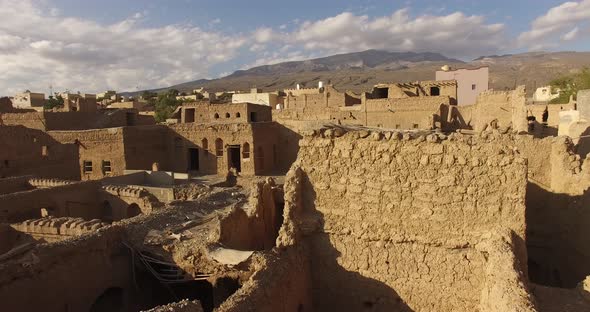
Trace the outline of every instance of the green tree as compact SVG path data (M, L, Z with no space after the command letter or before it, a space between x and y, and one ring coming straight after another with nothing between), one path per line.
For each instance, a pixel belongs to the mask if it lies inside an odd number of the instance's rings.
M50 95L46 101L44 105L44 109L46 109L50 110L57 107L58 108L62 108L64 105L64 100L62 96L60 95L59 95L56 97Z
M559 90L559 97L556 98L550 101L550 103L555 104L559 104L568 103L571 95L572 97L572 94L575 100L578 90L590 89L590 68L585 67L578 73L563 76L555 79L550 82L553 91Z
M175 97L179 95L181 93L178 90L174 89L169 89L166 93L167 95L171 97Z
M149 100L153 98L157 98L157 93L152 92L148 91L144 91L142 94L142 98L146 100Z
M176 99L176 95L172 92L169 91L165 93L158 94L157 99L153 103L155 110L155 118L157 122L162 122L171 117L172 113L182 104L182 101ZM152 104L151 102L152 98L148 103Z

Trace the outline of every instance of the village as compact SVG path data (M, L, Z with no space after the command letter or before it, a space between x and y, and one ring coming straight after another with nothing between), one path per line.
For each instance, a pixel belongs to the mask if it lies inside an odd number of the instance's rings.
M172 95L179 105L165 114L158 112L147 96L120 94L113 90L97 94L62 92L47 95L28 91L0 99L0 310L5 311L506 311L589 311L590 302L590 217L588 189L590 185L590 90L580 90L564 104L550 104L560 91L545 85L527 93L524 85L508 90L491 90L488 66L457 68L445 65L432 74L432 80L409 82L382 82L360 94L338 89L326 80L310 87L297 84L283 90L197 90Z

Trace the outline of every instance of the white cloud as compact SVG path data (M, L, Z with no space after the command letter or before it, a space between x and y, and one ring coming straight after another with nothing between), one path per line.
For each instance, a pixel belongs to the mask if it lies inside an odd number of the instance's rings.
M578 34L580 28L576 27L570 31L562 36L562 40L566 41L570 41L576 38Z
M482 16L467 16L460 12L440 16L432 15L410 16L409 9L401 9L388 16L371 18L366 15L358 15L348 12L344 12L338 15L315 21L305 21L300 23L297 29L289 33L268 32L264 38L277 41L282 45L288 44L291 48L290 52L299 51L299 55L317 54L322 55L359 51L370 49L379 49L395 51L427 51L438 52L455 57L469 57L495 53L503 48L508 44L504 34L504 24L487 24ZM262 60L269 60L265 56Z
M253 36L255 41L259 43L265 43L269 42L274 39L277 38L277 34L270 28L266 27L262 27L264 28L259 28L254 32Z
M105 25L79 18L59 16L59 10L46 10L33 0L0 0L0 72L0 94L10 94L27 89L45 91L50 83L57 90L68 89L95 92L107 89L134 90L137 86L144 88L169 85L208 76L210 67L234 58L241 47L245 46L247 36L242 34L231 35L202 29L191 25L171 25L154 28L141 26L145 13L138 13L129 18L114 24Z
M229 61L241 68L370 49L397 51L438 52L450 57L465 58L498 53L513 48L514 38L507 37L504 24L490 23L482 16L465 14L461 12L412 15L409 9L398 10L389 15L372 17L365 15L345 12L319 20L296 20L275 28L265 27L233 34L216 29L221 19L204 22L206 29L188 24L176 24L147 28L148 12L144 11L112 24L103 24L81 18L64 16L60 10L42 6L47 0L0 0L0 72L0 94L9 94L26 89L44 91L50 83L57 90L67 89L94 92L107 89L128 90L167 86L203 77L218 76L209 72L211 68L225 71L230 69L220 65ZM531 29L518 37L518 43L532 49L555 46L560 40L569 41L582 36L585 22L590 19L590 0L568 2L553 8L531 23Z
M566 2L548 10L546 14L535 19L531 24L531 29L520 34L518 38L519 44L524 47L538 46L550 46L555 44L556 38L561 37L562 40L572 40L576 38L578 34L578 27L590 20L590 0L583 0L574 2Z

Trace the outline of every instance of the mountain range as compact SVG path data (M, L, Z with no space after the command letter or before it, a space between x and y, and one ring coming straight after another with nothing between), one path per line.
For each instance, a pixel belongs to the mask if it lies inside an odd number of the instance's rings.
M348 90L358 93L371 90L374 84L386 82L405 82L423 80L433 80L437 69L446 64L454 68L466 68L484 66L490 66L490 88L497 90L512 89L518 85L526 85L529 95L538 87L548 84L550 80L569 73L575 72L586 66L590 66L590 52L533 52L517 54L482 56L470 61L463 61L432 52L392 52L373 50L367 51L343 54L308 60L287 62L277 64L260 66L244 70L239 70L230 75L216 79L201 79L151 91L158 92L173 88L188 93L197 88L202 87L210 91L244 91L254 87L267 91L272 91L295 87L297 83L307 87L315 87L319 81L332 84L341 91ZM126 93L132 95L141 92Z

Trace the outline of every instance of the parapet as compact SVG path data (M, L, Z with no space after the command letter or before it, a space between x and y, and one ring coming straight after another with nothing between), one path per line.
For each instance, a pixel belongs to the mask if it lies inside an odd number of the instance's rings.
M109 225L110 224L104 223L97 219L87 221L81 218L59 217L61 218L49 217L44 218L29 220L19 223L10 225L15 230L36 236L50 235L67 236L76 236L95 231L101 228Z
M30 178L28 182L31 186L39 188L44 188L60 186L68 185L77 183L79 182L74 181L58 179L46 178Z
M117 196L129 197L138 198L142 197L148 194L146 190L144 188L128 186L120 186L109 185L101 187L103 190L110 194Z

